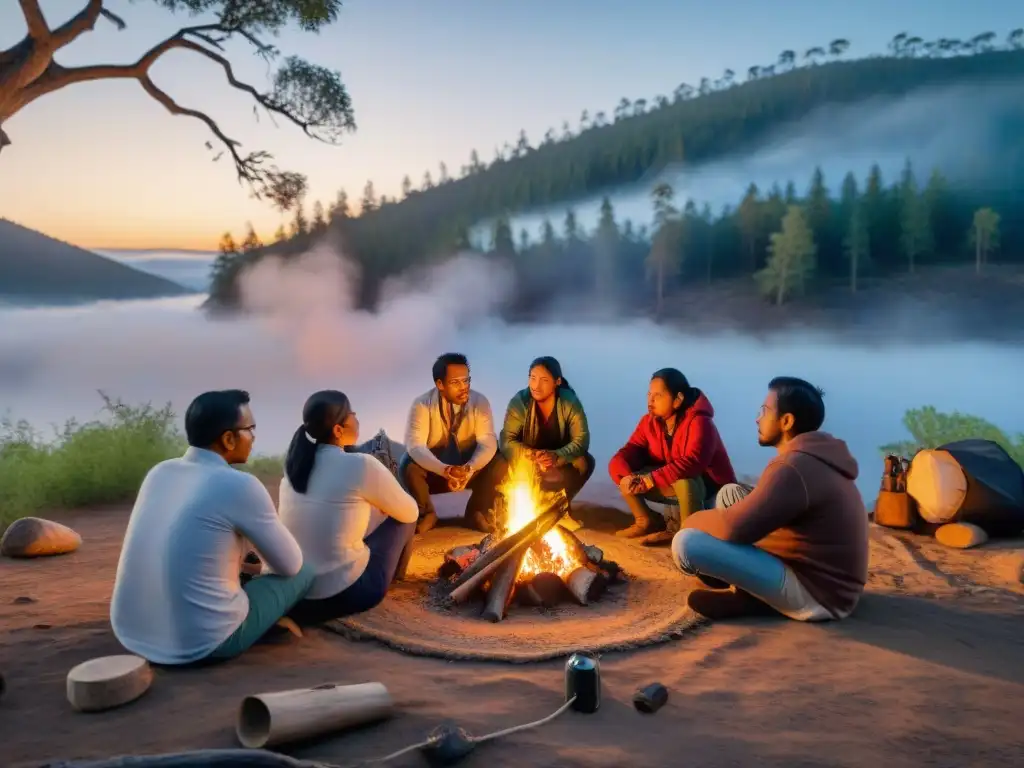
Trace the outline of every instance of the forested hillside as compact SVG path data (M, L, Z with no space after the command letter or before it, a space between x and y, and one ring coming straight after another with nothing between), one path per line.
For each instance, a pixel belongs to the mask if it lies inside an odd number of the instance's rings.
M185 287L164 278L138 270L114 260L55 239L0 217L0 304L7 302L27 303L44 302L62 303L111 299L117 300L152 298L184 295L190 292Z
M850 44L843 39L805 52L784 51L773 65L749 68L742 84L731 70L693 86L682 83L672 96L620 101L610 120L604 112L583 113L577 130L550 131L535 148L523 133L485 166L475 149L456 180L441 165L436 184L428 172L418 190L405 178L403 200L379 199L368 181L355 216L343 190L328 211L314 202L311 222L300 205L290 232L279 231L276 244L264 248L252 234L240 247L226 236L216 269L211 304L227 307L236 305L238 271L266 253L296 254L330 230L363 269L361 304L371 307L383 278L468 245L469 227L480 220L498 217L491 252L512 259L521 275L521 305L541 304L563 291L617 291L631 287L662 296L680 280L710 280L744 273L756 275L766 297L780 303L800 295L818 278L843 278L856 290L858 277L871 271L912 270L925 263L974 258L980 267L996 253L1023 253L1022 198L1015 190L952 190L932 168L906 168L900 179L883 179L876 166L861 191L855 179L781 180L774 190L751 188L743 199L721 212L678 204L666 184L652 191L655 231L616 220L607 200L599 228L588 236L576 225L572 202L639 181L671 162L695 165L750 146L784 123L795 121L824 104L850 104L878 95L899 96L929 86L1015 80L1024 75L1024 30L1015 30L997 47L995 33L983 33L966 42L954 40L924 41L903 33L892 40L890 54L851 61L840 60ZM539 243L531 243L529 233L510 232L507 214L562 202L566 205L566 221L547 225Z

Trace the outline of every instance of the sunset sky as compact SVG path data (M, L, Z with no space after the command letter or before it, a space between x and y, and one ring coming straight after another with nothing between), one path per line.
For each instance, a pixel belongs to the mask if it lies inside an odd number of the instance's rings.
M852 41L849 57L882 51L895 32L908 31L924 38L967 37L991 29L1002 39L1011 28L1024 25L1024 11L1017 0L734 0L719 3L681 0L349 0L338 24L317 36L290 31L276 41L281 50L341 71L353 99L359 131L337 148L312 142L290 125L254 119L250 101L226 84L217 66L193 54L172 51L153 69L154 80L184 105L205 111L246 148L272 151L279 166L308 174L313 198L328 204L341 186L356 201L367 179L373 179L378 193L395 195L406 172L417 186L428 168L436 179L439 160L455 174L475 147L486 162L523 127L535 144L546 129L568 120L575 129L582 109L612 111L619 99L670 95L676 85L772 62L785 47L801 51L842 36ZM0 215L88 248L213 248L225 229L241 232L248 220L266 237L279 225L281 216L239 186L229 163L212 163L203 143L213 138L199 121L169 115L133 81L78 85L38 101L4 125L14 144L0 153ZM129 23L124 33L105 21L58 56L62 64L126 63L188 21L161 10L153 0L108 0L106 5ZM24 22L15 0L0 0L0 47L7 48L26 34ZM260 87L266 82L266 66L240 46L232 53L238 75ZM86 0L43 0L51 24L60 23Z

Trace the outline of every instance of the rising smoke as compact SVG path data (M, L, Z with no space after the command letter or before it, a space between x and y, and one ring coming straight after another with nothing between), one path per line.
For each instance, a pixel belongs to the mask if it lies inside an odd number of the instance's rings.
M351 300L359 276L353 265L329 245L287 260L266 259L248 273L241 284L247 315L213 320L198 310L199 299L104 303L82 307L0 310L0 410L38 425L62 423L67 417L92 418L100 405L97 389L133 403L173 404L179 415L197 393L209 389L238 387L251 391L260 423L270 425L269 434L292 430L304 399L318 388L341 388L351 396L368 429L383 426L400 437L409 400L431 386L430 367L438 353L462 349L459 331L469 325L478 330L488 327L491 318L512 287L511 273L503 265L475 254L458 254L447 261L391 281L385 288L385 298L376 314L354 309ZM278 453L284 446L263 443L259 449Z
M354 298L358 293L359 267L326 241L305 254L285 260L275 257L264 259L243 275L241 282L242 306L258 315L269 331L293 347L295 362L304 374L316 375L336 373L356 365L370 375L387 375L416 363L426 371L440 350L438 344L455 339L460 328L486 321L513 292L513 272L505 265L472 253L460 253L442 263L394 277L383 285L381 300L375 313L354 308Z

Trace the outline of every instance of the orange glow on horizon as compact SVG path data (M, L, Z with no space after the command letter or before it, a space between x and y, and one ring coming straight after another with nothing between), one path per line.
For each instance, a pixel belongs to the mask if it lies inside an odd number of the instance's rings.
M246 223L219 232L201 231L190 231L184 228L169 231L166 225L148 233L138 229L120 230L98 226L74 226L74 222L64 222L64 225L44 225L40 222L21 220L14 220L17 224L40 232L52 238L89 250L190 251L215 252L225 231L230 231L237 243L244 238L247 227ZM253 222L259 238L265 243L272 242L277 226L260 226Z

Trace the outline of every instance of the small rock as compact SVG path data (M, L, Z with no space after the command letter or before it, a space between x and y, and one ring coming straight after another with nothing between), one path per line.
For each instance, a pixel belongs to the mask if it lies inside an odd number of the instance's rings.
M81 546L82 542L81 536L71 528L55 522L35 517L27 517L17 520L9 526L0 541L0 554L14 558L30 558L63 554L73 552Z
M33 629L44 630L52 629L52 625L49 623L38 623L33 625Z
M37 600L30 596L18 596L11 602L14 604L29 604L37 602Z

